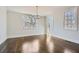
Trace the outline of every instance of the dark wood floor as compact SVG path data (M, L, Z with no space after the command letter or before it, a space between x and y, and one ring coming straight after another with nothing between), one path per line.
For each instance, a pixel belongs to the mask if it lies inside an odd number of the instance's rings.
M47 36L45 35L34 35L32 36L21 37L15 38L10 38L5 41L1 46L0 44L0 52L5 53L22 53L23 51L23 47L22 47L24 43L31 43L35 40L37 40L39 43L39 47L38 47L37 43L35 46L39 48L38 50L38 51L35 52L34 50L35 54L36 52L39 53L49 53L50 52L48 47L47 44L47 40L46 42ZM50 47L51 48L53 49L50 51L53 53L63 53L67 52L74 53L78 53L79 51L79 44L67 41L60 38L55 37L51 37L50 40L49 44L51 42L53 43L51 44L55 47L52 47L54 48ZM27 46L30 47L30 46L31 45ZM30 48L33 49L33 48L34 47ZM26 48L25 50L27 50ZM36 49L37 49L37 48L36 47Z

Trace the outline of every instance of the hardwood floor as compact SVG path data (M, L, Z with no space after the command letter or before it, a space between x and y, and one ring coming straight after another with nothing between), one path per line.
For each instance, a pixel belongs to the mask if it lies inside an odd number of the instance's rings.
M47 36L45 35L34 35L32 36L21 37L15 38L10 38L5 41L1 46L0 44L0 52L3 53L27 53L25 52L30 53L28 52L33 53L50 53L48 52L55 53L69 53L67 52L72 53L78 53L79 51L79 44L78 44L64 40L60 38L55 37L51 37L48 45L46 40L47 38Z

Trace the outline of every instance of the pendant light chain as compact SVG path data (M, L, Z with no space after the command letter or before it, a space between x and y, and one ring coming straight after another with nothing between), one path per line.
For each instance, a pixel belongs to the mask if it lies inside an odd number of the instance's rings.
M38 6L36 6L36 18L39 19L38 10Z

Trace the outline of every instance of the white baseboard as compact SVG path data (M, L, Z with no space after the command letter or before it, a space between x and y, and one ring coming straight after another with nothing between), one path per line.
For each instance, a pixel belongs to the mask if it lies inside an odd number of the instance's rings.
M32 34L28 35L17 35L13 36L13 35L7 37L7 38L11 38L22 37L27 36L38 35L45 35L43 34Z
M78 43L79 45L79 41L72 40L68 38L62 36L56 35L52 35L52 36L60 38L71 42Z

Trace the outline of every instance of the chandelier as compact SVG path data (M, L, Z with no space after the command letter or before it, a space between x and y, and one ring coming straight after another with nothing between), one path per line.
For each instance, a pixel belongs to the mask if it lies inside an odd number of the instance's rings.
M36 23L37 20L41 18L40 17L38 13L38 6L35 6L36 11L35 9L36 14L34 15L25 15L24 17L26 18L25 23L25 27L35 27Z

